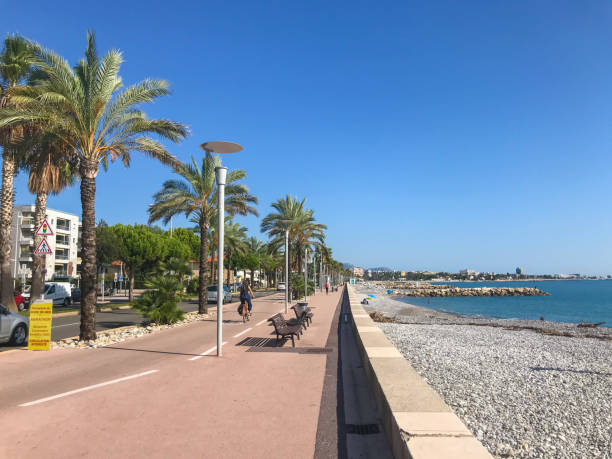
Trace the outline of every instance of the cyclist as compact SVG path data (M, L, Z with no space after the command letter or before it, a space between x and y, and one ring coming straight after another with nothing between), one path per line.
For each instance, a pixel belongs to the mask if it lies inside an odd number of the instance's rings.
M245 307L243 307L243 319L247 314L247 317L251 315L252 305L251 300L254 296L253 292L247 280L244 279L241 286L240 291L240 300L243 305L248 304L248 309Z

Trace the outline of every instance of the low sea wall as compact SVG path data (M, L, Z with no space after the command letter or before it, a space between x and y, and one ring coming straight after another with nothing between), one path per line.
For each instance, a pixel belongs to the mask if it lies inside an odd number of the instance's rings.
M371 318L359 302L352 287L347 285L351 316L358 346L371 389L375 397L384 428L395 457L399 459L462 458L479 459L492 457L486 449L473 435L442 399L412 367Z

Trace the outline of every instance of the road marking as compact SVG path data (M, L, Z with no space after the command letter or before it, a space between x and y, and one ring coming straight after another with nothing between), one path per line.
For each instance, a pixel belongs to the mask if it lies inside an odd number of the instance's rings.
M203 357L204 356L208 355L213 352L216 351L217 347L218 346L213 346L213 347L202 353L197 356L188 359L189 361L193 361ZM228 343L223 341L222 346Z
M244 330L241 332L233 336L233 338L236 338L250 331L251 330L253 329L251 328L246 328L248 329Z
M61 325L52 326L52 328L57 328L62 327L75 325L79 325L81 323L79 322L75 322L77 323L73 323Z
M261 321L256 324L256 326L258 326L268 321L270 319L265 319Z
M57 395L52 396L18 405L21 407L25 407L34 405L60 398L75 394L86 391L105 386L133 379L151 374L160 371L158 370L150 370L145 372L101 383L62 393Z

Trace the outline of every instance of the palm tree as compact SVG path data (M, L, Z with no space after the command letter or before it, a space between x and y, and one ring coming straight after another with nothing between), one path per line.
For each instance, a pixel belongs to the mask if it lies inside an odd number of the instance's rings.
M33 62L42 76L36 87L18 92L19 107L12 110L3 110L0 116L0 128L21 122L31 122L53 126L56 136L66 143L78 164L81 181L82 224L81 317L80 338L84 340L95 339L96 274L95 205L96 180L101 164L106 171L109 162L120 159L126 167L130 165L130 152L138 151L167 164L175 165L179 161L166 150L162 144L153 139L151 134L177 143L189 133L187 127L179 123L162 119L150 119L138 108L140 104L152 102L159 97L169 94L168 83L162 80L146 80L123 89L119 71L123 58L119 51L111 50L101 59L97 52L94 33L88 32L86 53L74 69L60 56L34 43L30 44L34 57Z
M175 172L184 180L169 180L164 183L161 190L154 195L154 202L149 208L149 223L162 220L166 225L174 215L183 214L198 224L201 241L199 267L199 314L207 313L206 276L206 263L209 252L209 233L211 221L217 212L217 190L215 182L215 168L221 165L220 158L207 152L202 161L201 169L192 156L190 164L179 163L175 168ZM244 215L250 214L258 215L257 209L250 205L258 202L257 198L249 193L247 185L236 183L246 177L246 172L242 170L232 170L227 173L225 192L225 211L232 216L237 214Z
M238 223L235 223L230 220L226 224L224 234L224 244L227 261L227 282L230 282L231 259L233 255L240 254L244 254L247 248L246 237L247 228L242 226Z
M251 283L252 287L255 288L254 279L254 275L255 267L260 268L261 262L260 257L262 254L264 247L264 243L260 240L255 237L251 237L246 240L246 253L250 255L250 261Z
M0 302L12 310L17 311L13 295L13 283L10 265L10 231L14 196L14 178L17 172L16 152L14 144L24 136L24 123L16 123L9 126L0 126L0 144L3 158L0 221ZM18 36L8 36L4 42L4 48L0 58L0 112L16 107L12 96L15 89L26 81L31 69L31 54L26 40Z
M289 230L289 246L287 249L290 256L294 250L296 252L295 263L298 272L302 273L302 259L305 248L320 244L322 244L324 237L323 231L327 226L315 222L313 211L305 207L305 198L300 201L288 194L285 198L280 198L271 205L277 211L268 215L262 220L261 227L261 232L266 232L271 239L270 244L274 247L279 247L285 245L285 231ZM289 283L292 276L287 276ZM291 290L288 284L287 288Z
M75 178L74 167L70 162L71 151L66 150L66 145L47 133L40 133L36 140L37 144L26 160L26 165L29 169L28 188L30 192L36 195L34 225L36 227L40 226L46 213L46 207L49 194L57 194L73 183ZM43 281L44 257L33 255L32 273L31 302L41 297L43 290ZM38 236L35 241L36 246L42 238Z

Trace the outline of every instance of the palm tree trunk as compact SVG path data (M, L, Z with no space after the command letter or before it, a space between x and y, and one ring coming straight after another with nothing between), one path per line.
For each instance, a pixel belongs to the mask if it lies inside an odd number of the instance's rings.
M17 308L14 300L13 291L14 286L10 260L11 258L10 236L14 193L14 179L16 168L14 157L4 145L3 154L2 181L1 198L0 223L0 301L12 311L17 312Z
M32 270L32 279L30 303L32 303L41 298L44 290L43 271L45 267L45 257L34 255L33 257ZM34 227L37 228L41 225L46 213L46 209L48 194L43 192L36 194L36 199L34 223ZM34 245L36 248L43 238L40 236L35 237Z
M82 226L82 248L81 289L82 293L81 300L81 312L80 339L88 341L96 338L96 307L97 297L96 286L97 276L96 253L95 210L96 177L98 172L99 164L95 161L83 159L80 169L81 182Z
M298 243L297 248L298 249L297 253L298 273L302 275L303 275L303 255L302 245Z
M230 274L231 260L231 253L229 250L227 253L227 284L229 285L231 282Z
M201 314L208 313L207 300L206 266L208 251L208 232L209 222L204 217L200 217L200 235L201 239L199 267L199 290L198 294L199 298L198 313Z
M131 303L133 299L133 295L135 284L135 275L132 269L130 269L129 274L129 292L128 301Z

